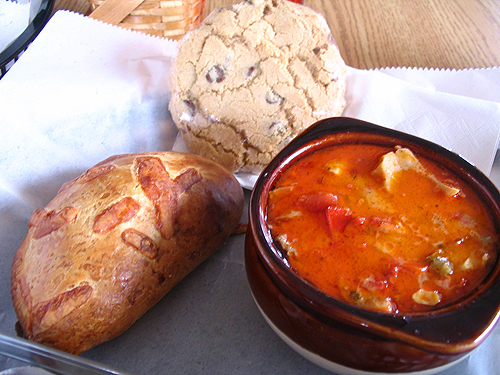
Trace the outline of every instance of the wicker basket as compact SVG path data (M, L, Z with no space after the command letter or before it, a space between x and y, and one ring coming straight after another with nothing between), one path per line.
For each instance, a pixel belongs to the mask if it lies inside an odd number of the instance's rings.
M166 37L172 39L179 39L188 31L200 23L204 10L205 0L145 0L125 17L122 21L118 23L118 26L157 36ZM92 11L96 10L105 0L89 0Z

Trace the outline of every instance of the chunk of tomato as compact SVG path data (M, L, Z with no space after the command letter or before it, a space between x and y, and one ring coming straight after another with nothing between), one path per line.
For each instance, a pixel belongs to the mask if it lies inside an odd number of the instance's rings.
M331 233L338 232L343 233L348 224L350 223L353 217L352 213L349 209L333 206L329 206L326 210L328 223Z
M306 195L299 197L297 202L300 207L305 209L311 212L318 212L326 210L329 206L335 206L337 203L337 196L331 193L320 192L318 193L314 193Z

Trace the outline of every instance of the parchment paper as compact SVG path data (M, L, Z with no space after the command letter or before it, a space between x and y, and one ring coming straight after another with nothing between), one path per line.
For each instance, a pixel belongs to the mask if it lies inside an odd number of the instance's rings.
M172 149L177 133L167 109L169 67L176 50L175 42L146 36L114 27L65 11L59 11L0 82L0 250L3 256L0 268L0 332L13 337L15 317L10 299L9 284L11 261L27 231L28 220L33 210L44 206L56 193L62 183L75 177L99 161L118 153ZM244 235L231 237L227 244L185 279L122 336L88 351L81 356L130 373L140 374L328 374L295 353L274 334L260 315L251 297L246 278L243 259ZM408 69L388 69L376 71L363 71L349 68L346 115L416 134L442 144L463 155L489 175L498 146L500 117L499 70L435 71ZM500 342L500 328L496 327L484 344L466 360L443 374L450 375L495 375L500 368L497 352ZM251 188L255 176L244 176L242 184ZM0 370L10 367L10 361L0 359Z

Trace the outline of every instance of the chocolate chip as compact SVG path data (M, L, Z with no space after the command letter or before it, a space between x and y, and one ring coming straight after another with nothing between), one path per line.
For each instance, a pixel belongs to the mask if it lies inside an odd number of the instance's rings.
M264 16L265 15L269 15L267 14L271 13L271 10L269 6L267 5L266 5L263 11Z
M192 100L186 99L182 101L186 107L186 113L190 116L188 117L192 117L195 115L196 111L196 107L195 103Z
M323 44L325 45L318 46L316 47L312 50L315 55L319 55L320 54L322 50L324 50L328 49L328 44Z
M219 65L216 65L211 67L206 75L206 78L209 83L214 83L212 82L221 83L225 78L225 72L223 68Z
M258 70L258 66L255 65L250 67L249 68L247 72L247 77L249 78L256 74L257 74Z
M265 98L267 103L270 104L277 104L281 105L283 103L284 99L283 97L273 91L271 91L266 93L266 97Z
M285 135L287 130L287 126L284 124L280 122L274 122L270 125L269 130L272 135L280 136L284 136Z

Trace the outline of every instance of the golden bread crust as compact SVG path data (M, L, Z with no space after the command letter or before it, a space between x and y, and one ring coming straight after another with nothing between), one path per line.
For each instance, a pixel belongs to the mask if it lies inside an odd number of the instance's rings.
M74 354L78 354L119 335L127 329L184 277L222 245L239 223L244 202L242 189L232 174L217 164L197 156L173 152L119 155L110 158L93 167L79 177L63 185L53 200L44 209L36 210L30 220L28 233L12 261L11 290L15 310L22 328L27 338Z

